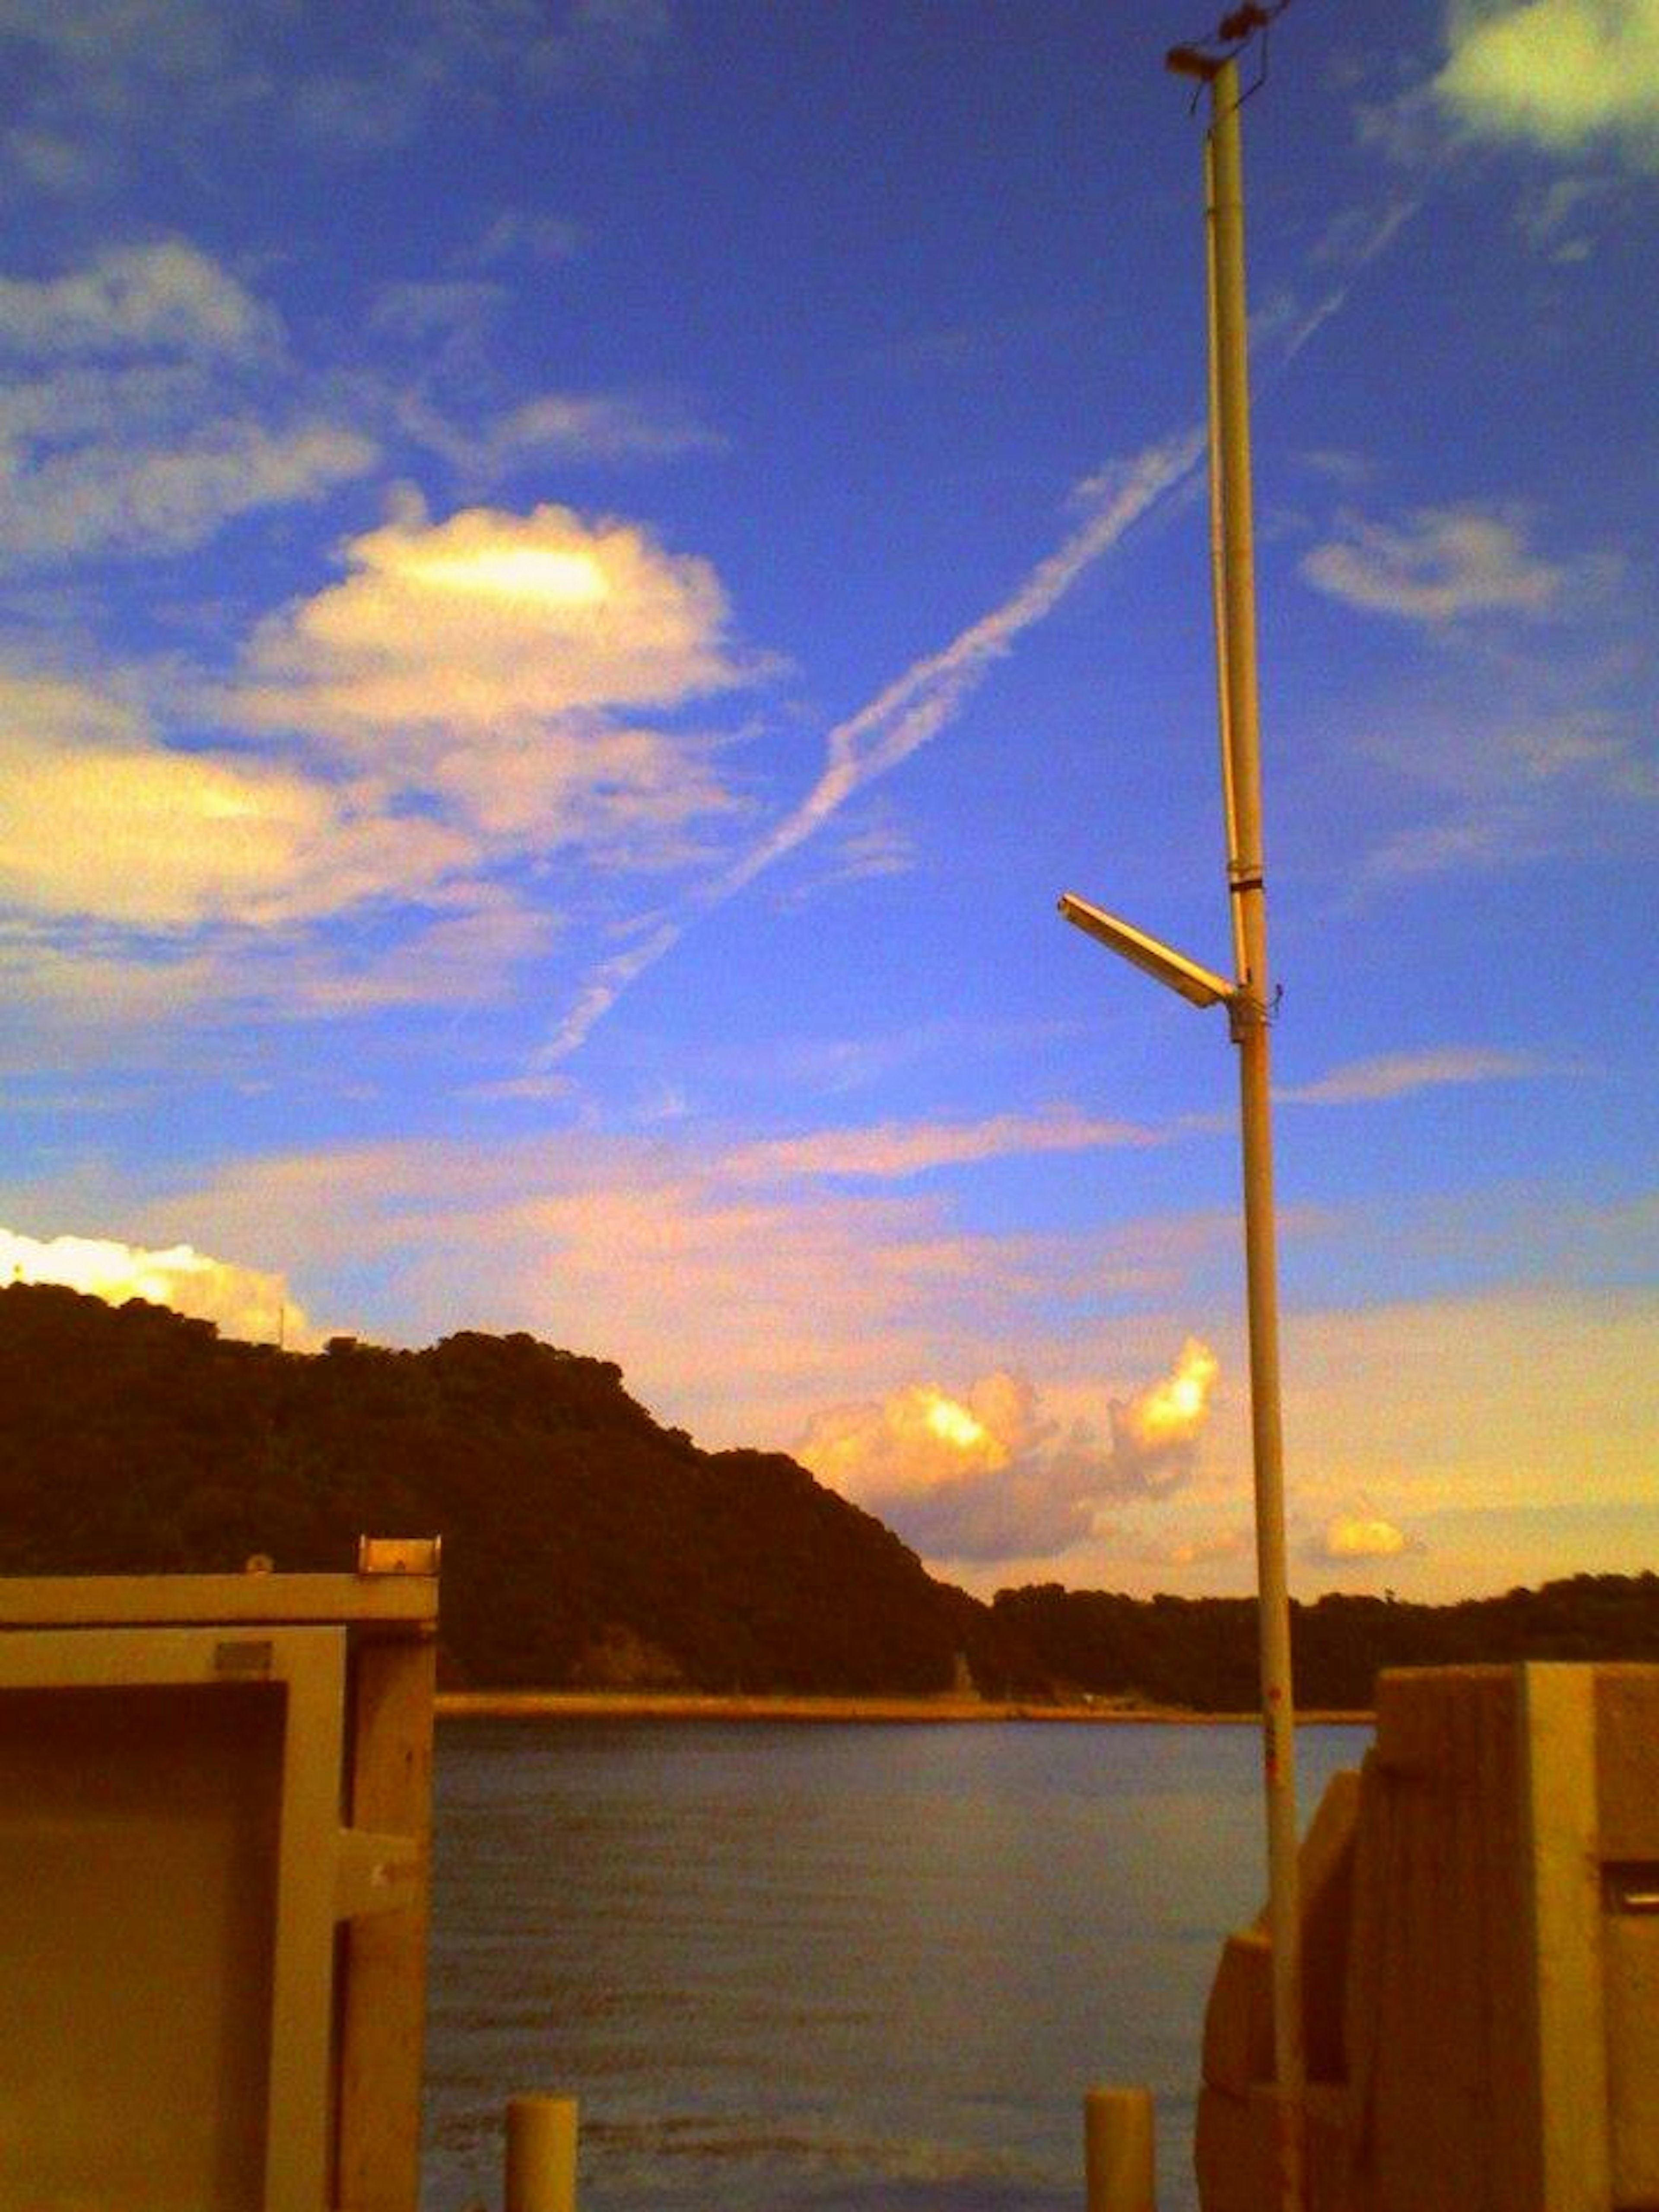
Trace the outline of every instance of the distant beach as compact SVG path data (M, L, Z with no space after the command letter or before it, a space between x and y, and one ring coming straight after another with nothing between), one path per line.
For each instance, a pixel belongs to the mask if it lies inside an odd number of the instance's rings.
M1054 1703L957 1697L745 1695L687 1692L593 1691L452 1691L439 1693L435 1705L440 1718L524 1718L527 1719L909 1723L1012 1722L1175 1725L1260 1724L1259 1713L1212 1713L1182 1708L1128 1705L1107 1701ZM1297 1714L1302 1725L1370 1725L1371 1712L1310 1709Z

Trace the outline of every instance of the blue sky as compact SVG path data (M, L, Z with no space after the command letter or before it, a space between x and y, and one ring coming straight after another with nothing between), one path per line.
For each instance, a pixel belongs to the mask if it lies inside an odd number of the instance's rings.
M1222 964L1225 941L1203 489L1200 124L1161 57L1201 15L1002 1L433 0L366 13L275 0L0 0L6 234L0 276L0 904L6 1131L0 1253L15 1273L165 1297L248 1335L422 1342L459 1327L519 1328L621 1361L637 1395L702 1440L793 1449L961 1578L1227 1591L1251 1577L1233 1069L1224 1024L1162 996L1056 919L1071 888ZM1653 853L1656 805L1652 270L1659 228L1659 5L1653 0L1424 1L1375 15L1297 0L1246 116L1261 656L1291 1487L1295 1584L1441 1595L1656 1561Z

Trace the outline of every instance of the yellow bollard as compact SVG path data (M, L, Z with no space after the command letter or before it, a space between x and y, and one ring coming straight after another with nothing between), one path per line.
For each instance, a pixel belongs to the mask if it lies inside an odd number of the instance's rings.
M526 2095L513 2098L507 2104L505 2181L505 2212L576 2212L577 2104L574 2099Z
M1086 2212L1156 2212L1154 2112L1151 2092L1140 2087L1100 2087L1087 2092L1085 2098Z

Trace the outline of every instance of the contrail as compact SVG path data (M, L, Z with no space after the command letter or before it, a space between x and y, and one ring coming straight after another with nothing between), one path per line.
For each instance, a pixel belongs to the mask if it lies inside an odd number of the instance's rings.
M647 939L592 970L566 1018L534 1059L537 1068L556 1064L579 1047L627 988L672 948L696 919L722 904L822 828L861 788L902 763L954 719L991 669L1147 511L1190 477L1204 459L1207 434L1201 425L1163 441L1088 480L1082 489L1097 504L1094 513L1034 568L1012 595L961 632L941 650L918 661L855 714L830 728L825 741L826 764L809 793L777 825L719 876L690 896L682 915L662 923Z
M684 920L665 920L641 942L596 967L583 984L571 1009L545 1045L538 1051L529 1065L537 1072L551 1066L574 1052L631 982L670 951L684 933L693 915L689 913ZM693 901L693 912L702 910L713 902L705 893Z
M1012 596L961 633L943 650L916 663L857 714L833 727L826 738L827 765L811 792L781 824L717 881L709 904L731 895L807 838L866 784L900 764L953 718L993 665L1024 632L1047 615L1085 571L1115 544L1147 509L1193 471L1206 450L1206 434L1200 427L1146 449L1133 460L1090 481L1089 491L1104 498L1097 511L1034 568Z
M1035 567L1014 592L935 653L923 658L826 735L826 764L809 793L784 818L720 875L689 896L679 915L665 920L646 939L592 970L568 1014L531 1064L538 1070L558 1063L579 1047L630 984L670 951L698 918L721 905L817 832L861 788L899 765L952 720L994 666L1144 514L1188 481L1205 459L1208 433L1201 425L1182 431L1084 481L1072 495L1089 502L1089 517ZM1394 196L1344 254L1341 276L1280 337L1268 382L1276 380L1329 319L1343 309L1358 275L1380 256L1423 205L1427 191Z
M1344 276L1310 308L1303 313L1281 342L1279 356L1270 381L1286 370L1322 326L1344 307L1358 276L1391 245L1397 234L1419 212L1428 194L1425 189L1410 194L1396 194L1376 216L1364 234L1348 251Z

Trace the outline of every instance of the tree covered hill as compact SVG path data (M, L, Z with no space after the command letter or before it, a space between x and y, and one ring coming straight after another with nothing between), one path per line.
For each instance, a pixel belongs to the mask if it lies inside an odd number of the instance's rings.
M778 1453L700 1450L683 1431L661 1426L624 1390L618 1368L518 1335L460 1333L421 1352L385 1350L337 1338L318 1357L221 1340L212 1325L136 1301L117 1309L63 1288L0 1287L0 1574L238 1570L255 1553L288 1570L349 1568L359 1533L444 1536L443 1656L450 1680L491 1686L581 1684L850 1693L947 1690L963 1658L988 1694L1100 1696L1210 1711L1245 1711L1255 1702L1255 1604L1247 1599L1132 1598L1051 1585L1001 1592L989 1606L932 1577L897 1536ZM1659 1659L1659 1577L1589 1577L1439 1608L1339 1594L1294 1609L1298 1699L1309 1706L1364 1707L1378 1667L1532 1656Z
M779 1454L700 1451L682 1431L662 1428L623 1389L619 1368L516 1335L456 1334L420 1352L379 1349L337 1337L317 1357L222 1340L212 1325L134 1300L117 1310L63 1288L14 1285L0 1290L0 1573L234 1571L258 1553L287 1570L349 1568L360 1532L444 1536L443 1649L451 1679L494 1686L592 1681L766 1690L930 1691L950 1686L959 1650L994 1680L989 1610L932 1577L896 1536Z

